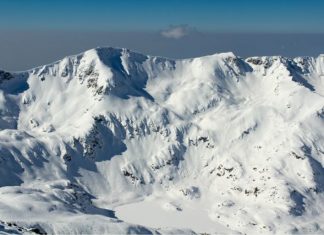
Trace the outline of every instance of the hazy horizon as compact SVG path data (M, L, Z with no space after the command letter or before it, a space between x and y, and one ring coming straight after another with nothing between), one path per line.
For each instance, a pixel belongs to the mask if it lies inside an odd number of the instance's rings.
M0 68L9 71L21 71L53 62L67 56L79 53L92 48L109 46L126 48L137 51L144 54L167 57L177 59L197 57L211 54L231 51L238 56L242 57L259 56L280 55L288 57L305 56L317 56L324 52L324 34L276 34L254 33L232 33L194 32L179 39L172 39L161 37L159 32L83 32L49 31L15 32L11 31L4 35L0 39Z

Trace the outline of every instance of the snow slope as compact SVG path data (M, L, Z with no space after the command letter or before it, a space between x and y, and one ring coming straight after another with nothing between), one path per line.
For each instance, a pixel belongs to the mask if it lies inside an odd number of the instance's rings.
M126 49L110 48L96 48L29 71L13 73L0 70L0 233L45 233L70 234L83 233L217 233L324 233L324 55L314 58L309 57L289 59L281 56L241 58L231 53L225 53L190 59L178 60L147 56Z

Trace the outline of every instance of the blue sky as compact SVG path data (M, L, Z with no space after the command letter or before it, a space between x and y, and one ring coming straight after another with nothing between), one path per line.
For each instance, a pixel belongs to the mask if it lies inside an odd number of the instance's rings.
M102 46L122 47L141 52L145 54L163 56L173 58L186 58L231 51L237 55L243 57L262 55L281 55L290 57L301 56L316 56L324 52L324 0L151 0L89 0L85 1L69 0L0 0L0 69L11 70L23 70L49 63L69 55L76 54L91 48Z
M244 0L162 0L117 0L113 1L95 0L82 1L72 0L0 0L0 29L51 29L117 31L139 31L160 30L170 25L187 24L201 31L234 32L297 32L301 33L316 32L324 32L324 1L320 0Z

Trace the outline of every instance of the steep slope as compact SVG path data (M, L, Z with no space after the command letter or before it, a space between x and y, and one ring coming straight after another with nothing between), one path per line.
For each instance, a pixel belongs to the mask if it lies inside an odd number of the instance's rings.
M217 54L194 59L178 60L147 56L124 49L110 48L97 48L75 56L67 57L60 61L20 73L0 72L0 231L63 233L168 233L208 232L231 233L236 232L295 233L323 232L324 170L324 92L323 88L324 70L324 57L312 58L254 57L243 60L231 53Z

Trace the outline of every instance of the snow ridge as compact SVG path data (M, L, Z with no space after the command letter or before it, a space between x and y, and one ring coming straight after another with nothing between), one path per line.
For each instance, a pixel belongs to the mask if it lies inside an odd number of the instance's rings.
M324 165L324 56L289 58L276 56L241 58L231 53L222 53L196 58L177 60L145 55L122 48L96 48L77 55L67 57L59 61L23 72L0 72L0 232L7 233L145 233L271 233L323 233ZM138 211L142 211L143 216L138 216Z

